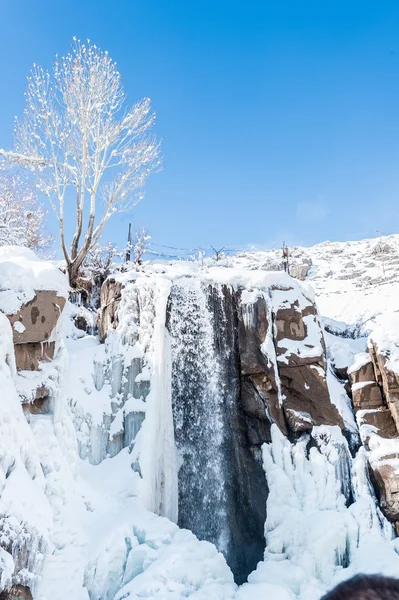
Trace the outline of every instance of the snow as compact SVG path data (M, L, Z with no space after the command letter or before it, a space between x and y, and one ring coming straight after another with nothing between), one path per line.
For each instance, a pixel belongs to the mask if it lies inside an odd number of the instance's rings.
M18 395L14 387L15 367L12 339L12 331L8 319L0 312L0 388L1 392L0 415L0 538L3 547L11 549L11 555L2 550L0 556L0 564L5 566L0 581L8 583L14 562L15 568L14 576L24 585L28 584L35 590L43 561L45 549L48 545L51 526L51 513L45 491L45 479L41 467L39 453L31 430L24 416ZM27 555L26 546L31 550Z
M367 352L363 352L356 354L354 358L354 361L348 370L348 374L355 372L359 370L364 366L371 362L370 354Z
M41 260L29 249L17 246L1 246L0 251L0 311L6 314L15 314L23 304L33 299L37 290L55 290L59 296L67 298L69 286L66 276L55 266L50 262Z

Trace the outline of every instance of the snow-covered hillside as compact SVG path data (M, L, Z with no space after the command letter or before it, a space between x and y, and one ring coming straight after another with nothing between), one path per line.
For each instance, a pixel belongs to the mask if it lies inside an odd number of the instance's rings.
M37 600L137 600L142 597L163 600L251 600L259 596L279 600L317 600L334 584L358 572L379 572L399 577L399 546L392 523L398 523L391 506L382 506L368 477L369 462L375 471L388 465L391 480L399 470L399 440L394 427L389 439L383 440L377 427L364 422L365 414L393 410L395 389L391 384L387 408L353 411L346 377L351 377L352 391L364 388L346 370L364 368L371 360L364 354L371 342L386 359L386 372L399 374L399 324L395 300L399 289L399 235L377 240L326 244L291 250L291 264L311 266L305 282L297 282L281 271L280 252L248 252L218 261L147 264L138 272L133 269L117 270L103 287L99 337L75 328L77 315L93 327L93 315L84 307L68 304L46 343L29 336L24 305L39 310L40 292L51 290L60 297L67 294L64 276L52 266L11 247L0 256L0 295L2 315L0 334L0 447L1 483L0 588L26 586ZM15 369L13 342L17 356L43 350L40 344L54 343L48 356L39 358L37 370ZM227 561L240 584L249 572L248 582L237 587ZM51 303L62 312L63 304L55 297Z

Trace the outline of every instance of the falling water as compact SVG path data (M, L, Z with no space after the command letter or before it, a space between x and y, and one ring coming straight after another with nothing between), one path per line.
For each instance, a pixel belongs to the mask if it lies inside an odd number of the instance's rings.
M187 278L172 286L170 300L169 329L171 336L172 366L172 396L176 443L181 462L178 476L179 482L179 526L190 528L198 537L215 543L219 549L227 553L229 541L229 533L226 494L226 469L224 452L223 399L220 377L221 365L215 349L214 338L214 328L208 302L209 287L196 280Z

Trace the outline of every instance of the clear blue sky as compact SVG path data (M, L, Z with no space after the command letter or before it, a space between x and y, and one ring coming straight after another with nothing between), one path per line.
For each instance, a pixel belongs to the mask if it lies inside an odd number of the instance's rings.
M164 170L151 178L145 200L131 214L132 223L149 226L155 243L188 248L213 245L237 248L252 244L270 246L286 241L290 244L310 244L327 239L340 240L374 236L377 229L390 233L399 231L399 5L398 1L308 0L108 0L34 0L0 0L0 147L11 145L13 117L22 113L25 78L33 61L49 68L56 52L65 53L72 37L89 38L116 59L131 103L143 96L151 97L158 116L157 132L164 142ZM125 237L128 217L111 222L105 237L116 241Z

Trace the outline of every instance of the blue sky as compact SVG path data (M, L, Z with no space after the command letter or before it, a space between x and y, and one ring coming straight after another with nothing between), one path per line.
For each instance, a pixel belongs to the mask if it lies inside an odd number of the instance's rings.
M109 224L104 239L124 243L128 221L149 227L154 243L186 248L217 246L240 248L253 244L268 247L282 244L311 244L325 240L357 239L377 235L377 230L393 233L399 231L399 2L336 0L237 1L211 0L61 0L0 0L1 15L0 24L0 147L11 146L13 117L23 113L25 78L33 61L49 68L56 52L65 53L72 37L89 38L117 60L130 102L149 95L157 112L157 133L163 140L164 170L149 181L145 200L127 217L117 218Z

